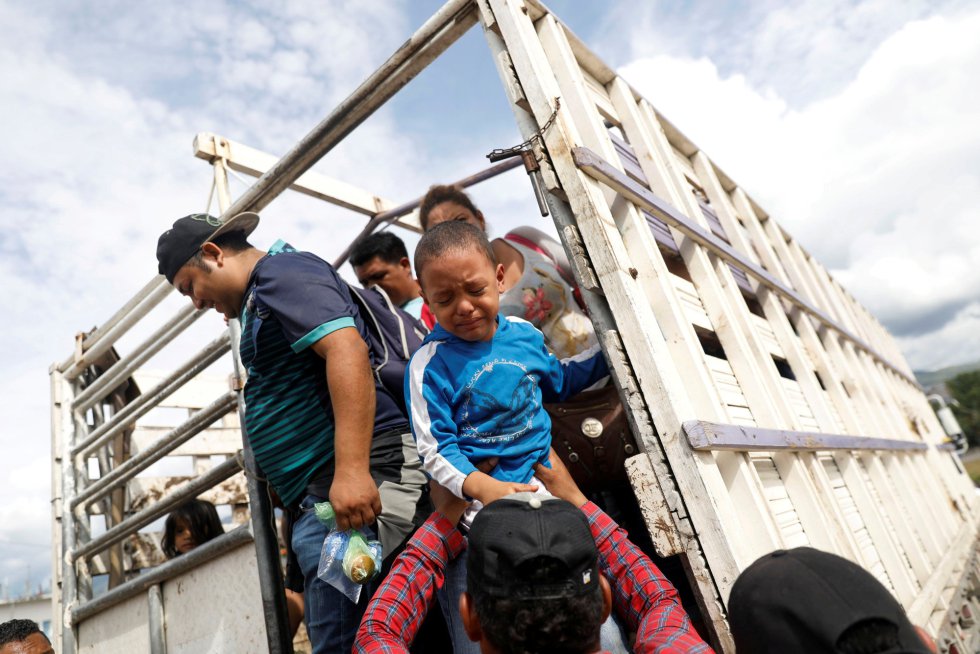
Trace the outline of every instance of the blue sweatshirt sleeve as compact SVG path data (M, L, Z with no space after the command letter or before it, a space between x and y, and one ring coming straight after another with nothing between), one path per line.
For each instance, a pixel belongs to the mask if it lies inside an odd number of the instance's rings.
M452 407L453 388L450 379L440 372L440 367L437 362L433 362L439 345L438 340L424 344L412 357L405 381L406 404L412 431L425 472L456 496L467 499L462 490L463 482L477 468L460 452L457 426L453 418Z
M608 366L599 344L597 344L572 357L564 359L558 359L542 345L543 354L548 360L549 376L541 381L542 396L545 401L563 401L587 388L609 375Z

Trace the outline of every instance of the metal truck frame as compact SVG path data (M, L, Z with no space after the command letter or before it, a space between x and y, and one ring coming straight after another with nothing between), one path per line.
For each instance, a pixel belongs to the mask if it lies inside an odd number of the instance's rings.
M712 643L719 652L734 652L725 609L733 581L755 558L774 549L808 545L843 555L870 570L939 642L941 652L977 651L980 641L972 615L978 611L977 494L894 340L885 329L743 190L536 0L450 0L339 106L280 160L206 133L195 139L195 155L212 162L222 218L262 209L289 187L371 217L365 233L391 220L413 229L413 201L400 206L307 170L472 26L480 23L526 144L523 160L568 254L642 451L626 465L657 554L681 557ZM126 453L127 434L149 409L234 347L235 325L152 389L127 397L120 389L142 363L201 314L187 306L129 355L112 357L115 341L173 290L157 276L100 328L78 340L73 355L52 367L56 612L64 616L59 652L136 651L112 635L113 624L137 620L146 650L167 653L190 645L175 635L180 616L167 600L174 584L192 585L232 560L253 594L251 633L228 621L228 650L264 639L270 652L288 652L280 576L267 494L260 479L247 479L252 523L93 598L90 571L113 557L111 548L179 503L251 465L246 439L243 451L134 514L119 490L144 469L241 404L236 385L133 457ZM233 200L226 189L228 168L259 176L253 186ZM90 536L91 515L106 514L106 533ZM471 183L515 165L507 162L466 182ZM95 459L102 474L90 480L89 461Z

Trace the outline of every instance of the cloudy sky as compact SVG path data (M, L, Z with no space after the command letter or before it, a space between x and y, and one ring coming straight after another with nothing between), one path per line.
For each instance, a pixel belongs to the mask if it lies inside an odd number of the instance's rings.
M8 314L1 328L6 351L0 374L0 449L0 598L50 577L48 365L71 354L74 333L96 326L153 276L155 238L175 217L206 208L211 169L190 153L194 133L208 131L280 155L323 117L440 5L431 1L156 2L0 1L0 271ZM974 225L980 184L980 8L976 3L908 0L810 0L713 3L560 1L549 3L576 32L736 180L896 334L913 368L931 369L980 359L980 230ZM398 203L419 195L430 183L456 179L485 166L485 153L520 140L478 27L316 167ZM351 238L361 222L347 211L292 197L270 206L255 239L261 246L281 236L330 258ZM511 173L477 190L476 198L497 230L532 221L537 214L523 173ZM220 328L220 320L207 316L197 327L208 338ZM173 297L161 311L179 306Z

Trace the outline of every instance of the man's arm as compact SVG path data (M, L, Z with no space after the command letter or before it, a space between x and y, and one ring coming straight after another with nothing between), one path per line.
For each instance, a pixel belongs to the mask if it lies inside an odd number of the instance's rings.
M377 486L370 473L370 454L376 406L375 387L367 345L355 328L345 327L332 332L312 344L311 348L325 360L327 383L334 415L335 433L335 476L329 492L329 500L336 514L338 529L358 528L373 523L381 510L381 501Z
M588 502L581 508L587 517L599 551L600 571L612 584L614 604L617 611L637 633L634 651L638 654L688 654L713 652L693 628L689 617L681 606L676 590L652 561L630 542L625 531L621 528L595 504Z
M436 510L411 538L404 551L398 556L385 580L368 605L357 634L353 650L358 654L397 654L407 652L432 604L435 590L442 585L447 564L465 549L465 540L455 526L468 503L454 496L433 482L429 488Z
M617 612L637 634L634 650L637 654L655 654L710 653L711 649L693 629L690 619L679 602L676 590L651 560L641 552L628 540L626 532L598 507L587 499L574 482L563 463L552 448L549 458L551 469L539 464L535 468L535 474L552 494L577 506L586 514L599 552L600 570L612 586L614 605Z

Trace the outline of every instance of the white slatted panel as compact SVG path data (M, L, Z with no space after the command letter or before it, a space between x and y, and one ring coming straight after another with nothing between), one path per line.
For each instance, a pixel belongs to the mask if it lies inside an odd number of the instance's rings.
M821 432L820 426L813 414L813 412L804 395L798 383L794 380L781 378L782 384L794 413L799 417L801 429L816 432Z
M551 114L554 97L561 97L561 118L544 136L552 162L612 312L652 418L662 430L680 434L684 420L725 420L739 426L899 437L905 424L886 370L842 340L839 334L807 315L800 322L796 309L785 309L794 325L778 314L780 303L764 292L757 298L768 320L758 317L730 284L744 279L675 228L650 233L652 222L633 206L609 207L616 193L568 159L573 147L584 146L619 169L621 158L630 178L646 180L646 186L697 225L710 228L814 304L866 340L876 332L818 264L685 137L575 39L568 41L560 25L535 4L489 0L499 24L486 32L492 44L500 33L512 59L499 69L506 83L517 73L524 93L517 106L531 105L536 128ZM949 512L936 491L935 479L917 484L929 497L913 495L910 484L887 490L902 480L915 482L923 466L881 466L875 458L857 475L845 458L846 482L833 457L787 454L718 452L696 456L666 439L660 444L672 474L663 476L664 492L676 485L691 509L699 537L685 544L695 562L710 561L708 575L694 575L720 639L725 640L722 608L737 571L772 545L792 547L812 542L856 558L888 586L901 589L905 598L914 592L901 567L908 560L931 607L939 594L926 584L953 529L944 522L923 520L923 508ZM669 274L661 247L673 241L684 244L679 253L692 282ZM796 373L818 369L827 392L810 376L788 381L773 368L773 357L786 361ZM649 322L648 309L655 314L665 341L654 341L636 328ZM615 124L625 143L614 146L603 118ZM891 523L886 527L874 509L877 501L888 505ZM902 539L901 555L890 543L895 535ZM946 529L942 534L931 529L932 522ZM650 457L658 476L660 462ZM918 529L915 542L907 528Z
M827 408L834 422L834 426L832 430L835 433L843 434L847 433L846 427L842 418L830 394L825 391L823 391Z
M894 525L888 515L887 511L883 510L881 514L889 534L907 567L912 570L912 565L907 553L903 547L896 531ZM870 494L874 500L880 507L884 507L885 505L864 464L858 456L854 458L861 476L869 490ZM909 576L913 584L917 589L922 587L913 571Z
M591 75L584 67L581 71L587 87L590 98L594 101L601 114L610 118L615 118L616 114L615 110L603 85Z
M733 423L748 426L757 426L746 399L729 363L725 360L709 355L705 355L705 359L711 372L718 391L727 407Z
M894 592L894 588L885 570L882 560L860 513L836 463L829 453L819 453L818 457L825 469L834 490L835 497L849 527L860 549L863 560L861 562L881 583Z
M755 467L764 490L765 496L787 548L809 545L810 544L796 510L787 493L786 488L772 459L767 453L750 453L750 459Z
M786 357L781 347L769 322L763 317L754 314L750 314L750 319L754 325L762 343L769 353L783 359L787 358Z
M690 179L698 179L690 159L681 152L675 147L672 146L672 151L675 156L676 162L680 166L683 174L689 179L685 180L688 189L694 189L690 185Z
M702 302L693 284L690 282L678 276L671 274L671 280L680 300L687 318L692 324L713 331L714 329L706 313Z

